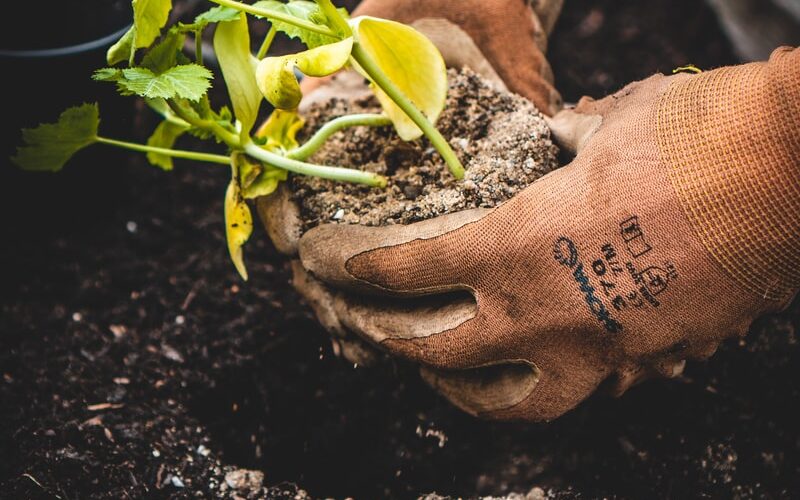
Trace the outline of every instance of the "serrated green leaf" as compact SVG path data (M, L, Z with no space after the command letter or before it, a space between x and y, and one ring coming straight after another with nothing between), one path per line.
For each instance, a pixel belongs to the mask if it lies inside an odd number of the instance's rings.
M226 232L226 237L229 253L233 263L239 273L245 281L249 278L243 259L242 247L249 238L253 229L251 212L247 204L241 194L239 185L234 174L226 190L224 206L224 213Z
M261 0L254 3L253 6L267 9L283 13L324 26L326 23L326 18L315 2L306 0L295 0L285 3L278 0ZM279 20L269 20L276 30L284 33L290 37L299 39L309 48L315 48L324 45L336 42L336 38L313 32ZM346 18L348 14L346 10L340 8L339 10Z
M162 28L167 22L172 6L171 0L132 0L134 15L134 48L140 48L149 47L158 37Z
M149 69L155 73L160 74L166 71L170 68L178 64L177 55L181 50L184 44L186 35L177 30L170 30L163 39L149 50L142 60L141 66Z
M122 76L122 70L115 68L102 68L95 71L92 76L92 79L96 81L118 81Z
M314 48L300 53L283 56L265 58L260 61L256 70L256 81L261 92L269 102L279 109L295 109L299 104L302 94L294 72L295 67L306 75L319 77L329 75L341 69L349 60L353 44L353 38L349 37L338 42Z
M238 20L242 17L240 11L233 8L221 6L217 6L212 8L196 17L193 24L200 26L205 26L212 23L227 22Z
M213 41L215 53L219 62L233 107L236 119L241 123L241 136L248 137L257 117L262 98L259 88L256 83L255 70L256 61L250 51L250 39L246 17L242 16L239 20L221 24L217 26Z
M288 111L279 109L275 109L264 124L258 130L256 137L264 139L264 147L269 150L278 150L287 151L297 148L299 144L296 139L296 135L303 126L305 122L296 111Z
M173 67L160 74L155 74L150 69L140 67L123 69L122 74L123 78L119 79L118 83L124 90L143 97L168 99L176 97L185 98L192 101L198 100L203 96L210 86L211 72L205 67L195 64L187 64Z
M192 32L198 34L204 30L209 24L229 22L237 20L242 16L241 11L229 7L217 6L197 16L191 24L179 23L173 28L181 32L186 33Z
M179 137L190 128L189 127L165 120L160 123L147 141L148 146L171 149L178 137ZM173 169L173 159L169 156L148 151L147 156L148 161L153 165L168 171Z
M114 65L130 59L133 51L133 45L135 34L135 28L132 26L116 43L109 48L106 54L106 60L109 65Z
M88 104L73 107L62 112L57 122L44 124L32 129L23 129L22 134L25 145L18 148L15 156L11 158L12 162L24 170L39 171L58 171L76 152L97 141L97 135L99 123L99 111L96 103Z

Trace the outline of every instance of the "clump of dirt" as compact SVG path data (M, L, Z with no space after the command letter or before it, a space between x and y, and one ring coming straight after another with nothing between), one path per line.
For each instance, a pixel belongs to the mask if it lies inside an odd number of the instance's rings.
M406 224L451 212L480 207L495 207L558 166L557 151L544 118L531 102L518 95L499 90L472 70L448 71L449 89L445 108L436 123L466 168L465 180L459 182L449 172L442 158L426 139L403 142L392 127L355 127L336 134L310 160L320 164L351 166L388 176L388 188L381 189L308 177L294 176L293 189L307 229L321 223L335 222L368 225ZM381 112L377 100L371 96L350 101L339 97L313 106L306 115L307 122L302 135L309 136L331 119L351 113Z

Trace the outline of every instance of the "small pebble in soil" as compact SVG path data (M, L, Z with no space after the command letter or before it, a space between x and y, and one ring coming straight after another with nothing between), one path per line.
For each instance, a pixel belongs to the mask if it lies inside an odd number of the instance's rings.
M314 163L354 167L388 176L388 187L383 189L330 181L312 177L293 176L294 197L301 205L301 213L306 229L325 222L371 225L406 224L451 212L480 207L495 207L558 166L557 151L544 118L530 101L520 96L499 90L469 69L448 71L449 90L445 109L435 124L467 168L464 180L459 182L449 172L441 157L425 138L403 143L392 127L354 127L336 134L311 158ZM329 120L350 113L381 112L374 97L352 101L338 98L313 106L303 116L308 120L300 139L306 138Z

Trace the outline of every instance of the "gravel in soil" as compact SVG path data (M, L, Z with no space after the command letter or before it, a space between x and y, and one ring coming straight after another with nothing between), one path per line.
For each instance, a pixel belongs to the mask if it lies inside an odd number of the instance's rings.
M355 223L365 225L405 224L452 212L479 207L495 207L543 175L558 167L557 151L544 118L530 101L512 93L497 90L470 69L460 71L450 70L448 74L449 89L445 109L435 124L464 164L467 173L461 182L450 174L444 161L426 139L406 143L398 138L392 127L353 127L335 135L310 160L318 164L355 166L388 177L388 188L382 189L299 176L293 178L295 198L300 204L302 216L307 228L325 222ZM307 121L302 133L306 138L333 118L354 113L377 113L381 111L376 99L372 96L354 102L341 98L315 105L304 115Z
M289 271L258 225L246 250L251 281L240 283L225 250L221 204L229 174L224 169L178 161L173 174L148 167L140 157L102 149L83 151L72 165L56 176L23 174L0 166L0 216L4 233L0 252L0 499L294 497L304 490L312 497L409 498L432 492L459 497L516 493L574 498L789 498L800 486L800 346L800 306L758 320L746 339L727 342L707 363L690 363L681 380L649 382L614 400L600 394L549 425L503 424L475 420L454 409L421 383L413 367L389 362L370 369L352 366L333 355L328 339L289 285ZM733 62L731 52L704 2L693 0L651 0L639 2L569 0L549 47L554 70L565 99L574 101L584 93L599 97L632 80L692 62L704 68ZM132 109L106 104L105 134L144 140L155 125L147 109Z

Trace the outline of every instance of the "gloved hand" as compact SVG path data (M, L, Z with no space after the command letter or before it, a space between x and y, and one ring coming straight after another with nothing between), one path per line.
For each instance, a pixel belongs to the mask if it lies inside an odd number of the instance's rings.
M434 0L421 4L412 0L364 0L352 15L369 15L391 19L410 24L430 38L441 52L448 67L469 67L502 89L509 89L531 99L544 114L552 115L562 108L561 97L553 86L552 72L544 54L547 38L560 12L563 0L539 0L527 2L522 0L465 0L455 10L451 1ZM329 290L305 271L296 259L292 264L294 286L314 310L321 324L332 334L334 350L354 363L367 364L374 360L374 352L341 324L332 308L333 296ZM301 228L298 209L286 184L282 184L274 194L257 199L258 213L271 239L280 252L296 258ZM324 102L334 97L358 97L369 92L361 75L351 72L337 75L333 78L304 78L301 84L304 96L300 111L317 102Z
M473 70L503 84L512 91L530 99L543 114L552 115L561 109L561 97L553 86L553 73L545 57L548 37L560 13L563 0L462 0L456 5L448 0L432 0L422 3L412 0L365 0L353 11L352 16L366 15L398 21L413 26L431 39L441 52L448 67L468 66ZM304 95L329 81L330 78L305 78L303 82Z
M301 237L299 250L303 268L338 291L330 301L339 323L387 351L422 364L424 378L457 406L473 414L500 419L550 420L564 413L592 394L604 380L618 393L651 373L669 376L679 373L685 359L708 358L726 336L744 335L755 316L786 307L800 287L800 49L777 49L768 62L723 68L696 75L653 76L598 101L583 99L575 109L557 114L552 124L555 135L578 152L571 164L547 175L498 208L460 212L411 225L376 228L322 224Z

